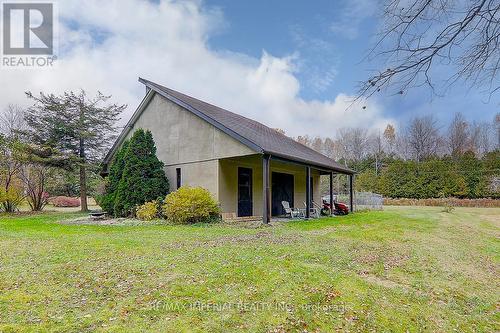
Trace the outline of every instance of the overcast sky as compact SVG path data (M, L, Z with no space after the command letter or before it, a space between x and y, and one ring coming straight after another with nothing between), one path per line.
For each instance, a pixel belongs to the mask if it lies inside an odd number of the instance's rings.
M9 103L26 104L24 90L60 93L65 90L82 88L90 92L100 91L113 96L113 101L130 105L123 117L128 120L144 95L145 89L136 79L143 77L257 120L270 126L282 128L290 135L308 135L334 136L336 128L357 127L383 128L388 123L397 124L414 115L434 114L445 125L455 111L462 111L469 120L491 121L498 110L498 101L485 102L486 96L476 91L469 91L460 86L450 90L444 98L431 98L428 91L421 89L397 96L381 95L348 109L349 102L356 90L357 82L365 78L374 64L360 62L373 39L373 34L377 26L377 6L375 0L339 1L284 1L255 0L249 1L219 0L193 1L97 0L75 1L59 1L59 58L54 69L0 70L0 108Z

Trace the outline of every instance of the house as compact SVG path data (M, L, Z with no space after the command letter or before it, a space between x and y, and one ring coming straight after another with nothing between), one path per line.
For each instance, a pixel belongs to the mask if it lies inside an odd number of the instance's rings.
M124 141L132 136L134 129L143 128L152 132L157 148L157 157L165 163L165 171L173 190L183 185L192 186L200 186L209 190L220 203L223 213L240 217L253 216L261 216L266 224L270 217L283 214L282 201L288 201L292 207L310 208L314 201L320 204L320 175L330 175L330 195L332 195L332 179L334 174L339 173L349 175L352 201L353 171L337 163L331 159L260 123L147 80L138 78L146 87L146 95L106 157L104 171L105 175L115 153ZM310 210L306 209L307 218Z

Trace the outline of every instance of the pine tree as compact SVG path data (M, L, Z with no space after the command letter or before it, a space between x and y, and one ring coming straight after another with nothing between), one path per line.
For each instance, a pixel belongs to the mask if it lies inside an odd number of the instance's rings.
M102 197L99 203L102 209L110 215L114 215L114 209L116 194L118 187L120 181L122 177L125 164L125 156L128 148L129 142L127 139L117 153L110 167L110 171L107 180L105 191L105 193Z
M155 144L151 132L138 129L133 135L130 141L124 157L125 163L122 176L117 189L114 208L114 212L115 216L127 216L132 214L136 206L143 204L146 202L163 197L168 193L169 185L163 169L164 164L157 158Z
M50 165L73 171L77 166L79 173L79 185L82 211L87 211L87 174L89 166L100 163L104 154L109 148L109 144L115 140L117 129L116 124L119 119L120 113L125 109L125 105L110 104L104 105L111 98L99 92L94 98L89 98L83 90L78 93L67 92L59 96L41 93L38 97L28 91L27 96L35 102L26 112L24 117L29 129L23 133L26 140L38 148L32 152L38 152ZM49 158L52 154L58 158Z

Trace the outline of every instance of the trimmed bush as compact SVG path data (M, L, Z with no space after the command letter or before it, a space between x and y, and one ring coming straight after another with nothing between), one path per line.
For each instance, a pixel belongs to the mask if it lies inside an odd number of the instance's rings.
M115 193L113 210L114 216L123 217L133 215L137 206L164 196L168 193L169 187L168 180L163 169L164 165L156 156L156 149L152 134L149 130L138 129L134 133L129 143L124 155L124 165L122 174Z
M79 207L80 205L80 198L62 196L58 196L49 199L49 203L56 207Z
M156 218L160 217L158 203L157 201L150 201L138 207L136 211L136 217L141 220L148 221L150 221Z
M212 196L209 191L200 187L181 187L176 191L171 193L166 196L164 205L162 207L163 214L166 216L169 221L180 224L189 224L201 222L210 222L220 215L220 209L217 201Z

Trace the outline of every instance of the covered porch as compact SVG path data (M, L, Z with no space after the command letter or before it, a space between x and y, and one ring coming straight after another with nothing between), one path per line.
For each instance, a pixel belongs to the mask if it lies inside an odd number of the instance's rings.
M333 197L333 181L335 174L342 172L320 166L291 160L278 156L267 154L253 154L255 155L241 156L219 160L218 184L219 182L218 194L223 214L226 219L255 220L260 219L265 223L283 216L285 213L281 201L287 201L292 208L303 210L305 218L311 218L311 207L322 207L320 176L329 176L330 203ZM352 207L352 195L353 177L350 173L349 178L350 207Z

